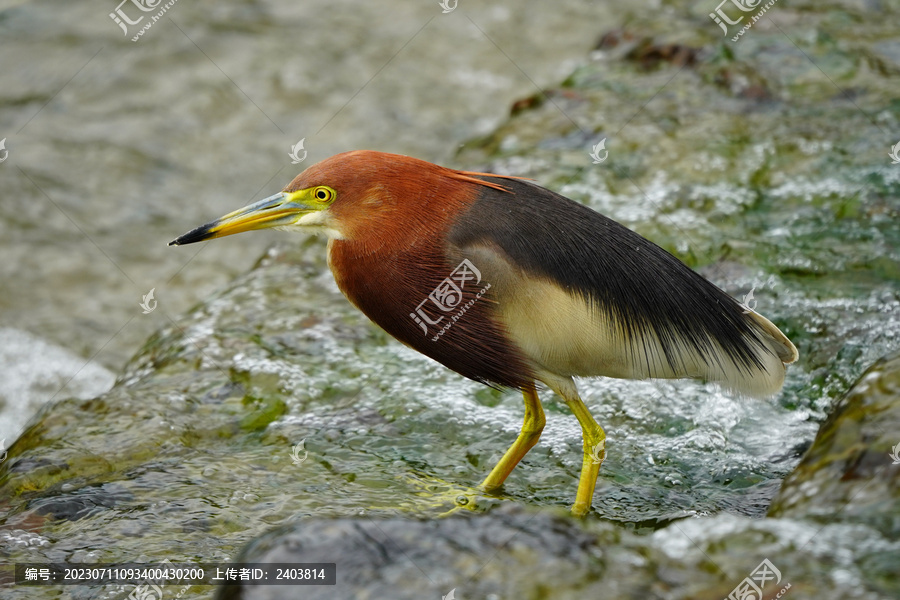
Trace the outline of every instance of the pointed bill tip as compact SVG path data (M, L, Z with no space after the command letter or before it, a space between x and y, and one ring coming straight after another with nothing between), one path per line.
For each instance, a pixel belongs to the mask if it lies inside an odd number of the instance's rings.
M217 222L213 222L198 227L182 235L168 243L168 246L179 246L203 241L211 238L215 236L213 229L217 224Z
M323 209L323 204L309 203L303 198L296 199L297 193L280 192L274 195L227 214L215 220L195 228L170 242L168 246L180 246L243 232L291 224L308 213Z

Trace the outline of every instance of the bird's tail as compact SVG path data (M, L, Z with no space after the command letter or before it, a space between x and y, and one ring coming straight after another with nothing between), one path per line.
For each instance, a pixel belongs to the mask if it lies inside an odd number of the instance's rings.
M725 387L746 395L756 397L769 396L779 391L783 385L785 374L785 365L795 362L798 358L798 350L779 328L766 318L754 311L746 312L746 318L751 321L751 329L755 335L744 340L748 346L752 348L758 362L758 368L741 368L729 361L722 365L718 365L709 374L711 379Z

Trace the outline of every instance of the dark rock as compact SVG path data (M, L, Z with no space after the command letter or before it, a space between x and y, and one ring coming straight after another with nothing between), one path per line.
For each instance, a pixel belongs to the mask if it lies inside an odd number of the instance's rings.
M770 517L812 518L826 522L838 521L868 524L893 539L900 539L900 351L875 363L837 404L825 423L821 427L812 445L801 462L785 480L768 513Z
M419 600L426 598L546 600L583 600L587 598L632 598L670 600L720 600L732 593L756 572L756 584L764 568L766 576L761 586L765 598L783 597L843 600L848 597L888 598L900 591L896 576L898 546L871 529L776 520L757 521L724 515L712 518L684 520L650 536L640 536L605 522L574 520L565 513L506 506L486 514L433 520L349 518L303 521L273 531L250 543L236 560L243 563L336 563L337 583L333 586L219 586L215 600L374 600L378 599ZM863 546L867 560L861 565L847 564L847 556Z

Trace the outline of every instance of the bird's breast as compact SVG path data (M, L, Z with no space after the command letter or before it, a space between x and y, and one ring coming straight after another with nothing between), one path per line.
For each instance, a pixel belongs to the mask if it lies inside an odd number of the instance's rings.
M338 286L350 302L396 339L465 376L489 384L521 388L533 380L532 368L518 348L510 339L497 313L491 282L486 279L474 262L464 257L453 256L439 243L408 248L403 252L365 253L346 240L329 241L328 262Z

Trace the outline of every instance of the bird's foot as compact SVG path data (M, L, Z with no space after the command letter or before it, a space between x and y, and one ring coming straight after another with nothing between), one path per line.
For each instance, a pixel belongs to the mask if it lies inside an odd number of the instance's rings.
M501 501L497 498L486 494L483 490L459 485L447 482L441 479L420 474L402 476L403 482L417 491L413 491L414 500L401 502L401 508L415 512L423 512L433 516L436 510L439 517L449 516L461 511L485 512Z

